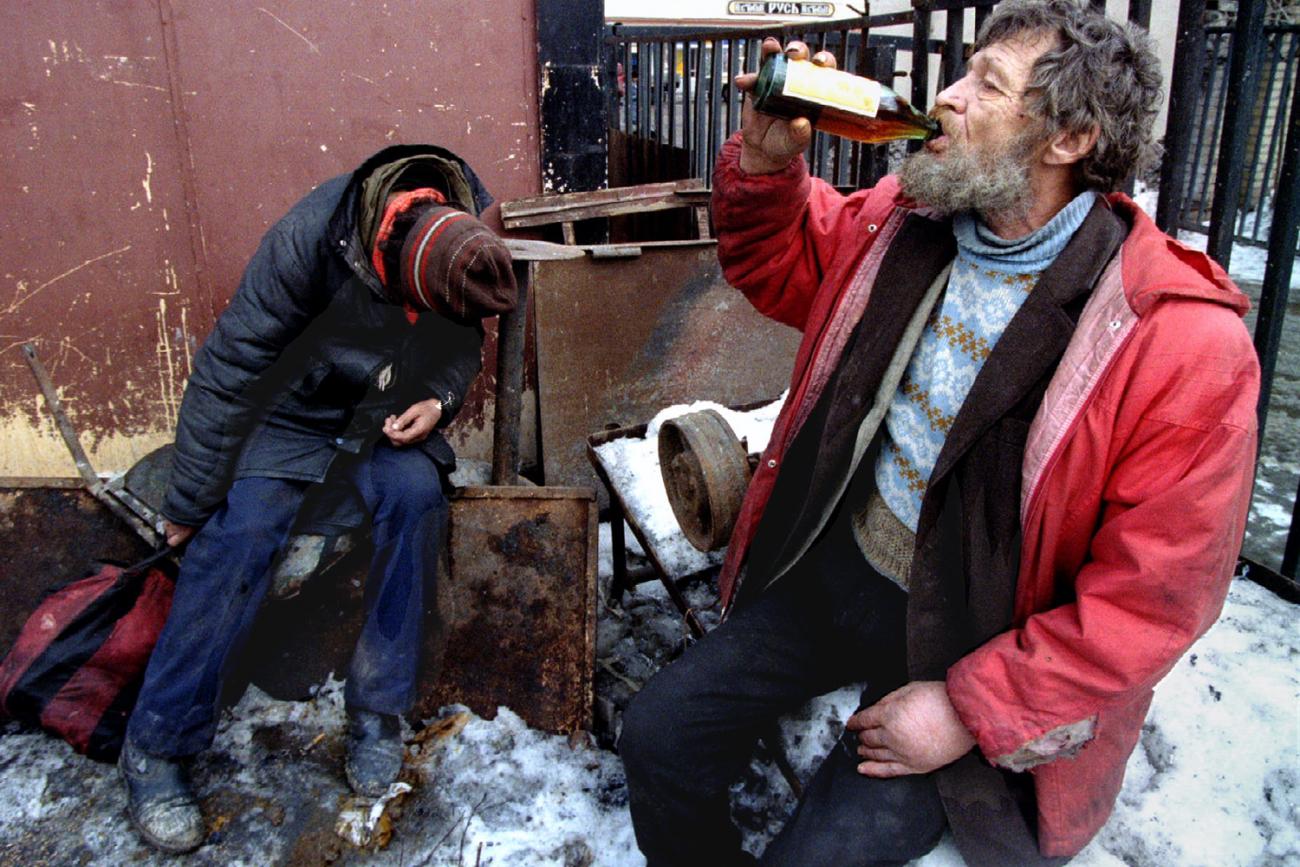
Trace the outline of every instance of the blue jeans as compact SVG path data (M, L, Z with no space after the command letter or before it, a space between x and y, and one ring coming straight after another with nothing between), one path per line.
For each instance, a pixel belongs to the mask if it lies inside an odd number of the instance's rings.
M128 738L145 753L167 757L190 756L210 746L216 730L222 683L248 635L271 580L272 569L289 536L310 482L256 477L235 481L223 505L193 538L183 560L169 617L149 662L141 692L128 726ZM386 714L404 713L413 706L422 644L424 593L430 591L449 508L437 471L423 452L379 444L369 456L346 468L345 479L355 486L372 518L373 553L364 596L366 618L348 670L345 697L346 705Z

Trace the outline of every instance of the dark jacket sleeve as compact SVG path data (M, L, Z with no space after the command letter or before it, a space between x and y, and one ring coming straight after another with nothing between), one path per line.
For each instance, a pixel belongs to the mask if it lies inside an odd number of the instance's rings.
M481 357L483 331L480 325L460 325L427 312L421 318L436 317L429 338L420 341L414 349L412 365L419 383L417 400L425 400L431 397L437 398L442 404L442 414L437 427L444 428L450 424L463 405L467 392L481 369Z
M311 241L298 207L268 231L246 268L239 287L198 354L180 408L171 481L161 512L175 523L195 526L203 523L222 503L240 450L269 395L268 373L278 358L328 302L327 292L318 277L323 264L319 245Z

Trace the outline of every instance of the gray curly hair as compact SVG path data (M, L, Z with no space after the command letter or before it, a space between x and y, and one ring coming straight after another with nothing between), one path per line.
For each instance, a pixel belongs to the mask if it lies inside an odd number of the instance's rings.
M1048 136L1060 131L1083 133L1095 127L1100 131L1092 152L1076 165L1077 178L1084 189L1117 190L1125 180L1155 163L1161 148L1153 141L1152 129L1163 93L1159 64L1148 35L1138 27L1114 21L1072 0L1006 0L997 6L977 35L975 50L1028 33L1054 33L1057 45L1043 53L1034 64L1026 94L1026 105L1045 125Z

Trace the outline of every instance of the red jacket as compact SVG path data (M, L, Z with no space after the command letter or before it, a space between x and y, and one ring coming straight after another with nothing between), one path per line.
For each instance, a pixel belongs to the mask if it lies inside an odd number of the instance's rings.
M1086 845L1110 814L1156 684L1219 615L1239 550L1253 477L1259 369L1241 316L1250 305L1217 264L1165 235L1126 196L1112 194L1108 204L1131 225L1130 233L1096 285L1033 422L1024 453L1020 512L1023 538L1012 628L960 659L947 673L948 694L988 762L1033 773L1039 817L1038 844L1043 855L1071 855ZM751 176L739 170L737 140L724 146L715 177L714 213L724 274L761 312L804 331L789 394L738 517L720 581L725 606L733 600L738 575L786 451L836 365L849 335L866 305L877 267L909 206L893 178L847 197L808 175L801 159L779 174Z

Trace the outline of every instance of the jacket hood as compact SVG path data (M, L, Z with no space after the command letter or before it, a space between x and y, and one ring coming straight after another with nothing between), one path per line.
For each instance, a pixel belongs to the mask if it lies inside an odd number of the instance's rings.
M424 156L425 171L432 170L441 174L450 193L449 202L477 216L494 201L481 181L465 161L449 150L433 145L393 145L375 153L350 174L339 177L334 182L347 182L329 221L328 235L332 252L342 252L351 269L378 297L386 297L377 275L369 264L371 257L366 241L362 236L363 222L377 225L377 214L370 214L371 220L362 221L360 211L368 179L377 174L398 172L401 163L419 163Z
M1105 201L1132 227L1122 249L1122 279L1129 305L1140 316L1161 301L1170 298L1202 300L1226 306L1242 317L1251 307L1250 300L1232 281L1220 265L1204 253L1190 248L1162 232L1136 203L1124 193L1110 193Z

